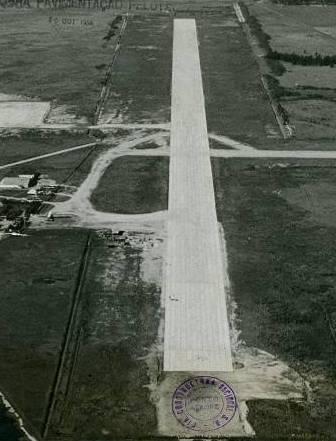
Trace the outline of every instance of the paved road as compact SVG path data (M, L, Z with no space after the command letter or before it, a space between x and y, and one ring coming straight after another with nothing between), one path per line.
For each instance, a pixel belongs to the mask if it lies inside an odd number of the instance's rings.
M171 139L168 226L165 289L164 371L232 371L232 365L223 268L210 159L202 82L195 19L175 19L174 26Z
M244 149L236 150L227 150L211 149L211 157L236 158L279 158L288 159L292 158L299 159L336 159L336 151L310 151L306 150L298 151L292 150L294 151L260 150L242 150Z

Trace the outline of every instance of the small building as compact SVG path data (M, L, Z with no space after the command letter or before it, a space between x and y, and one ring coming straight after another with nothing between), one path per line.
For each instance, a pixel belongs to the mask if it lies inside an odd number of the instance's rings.
M27 176L9 177L4 177L0 182L0 189L27 189L32 176L28 175Z
M34 176L34 174L19 174L18 177L21 178L25 178L32 179Z

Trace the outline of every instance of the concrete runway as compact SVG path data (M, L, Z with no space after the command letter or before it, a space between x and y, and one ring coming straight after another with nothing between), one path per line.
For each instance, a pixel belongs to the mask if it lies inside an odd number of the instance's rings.
M211 167L197 36L195 19L174 19L171 139L168 225L165 292L164 371L232 371L232 365L223 268L219 231L216 214L212 172Z

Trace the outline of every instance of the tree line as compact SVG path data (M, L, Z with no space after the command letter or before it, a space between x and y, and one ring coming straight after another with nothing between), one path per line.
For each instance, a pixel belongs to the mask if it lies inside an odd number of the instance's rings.
M312 66L310 65L323 66L328 66L333 67L336 63L336 55L322 55L316 52L312 55L292 53L282 53L272 50L270 50L267 57L271 59L280 61L287 62L297 65Z

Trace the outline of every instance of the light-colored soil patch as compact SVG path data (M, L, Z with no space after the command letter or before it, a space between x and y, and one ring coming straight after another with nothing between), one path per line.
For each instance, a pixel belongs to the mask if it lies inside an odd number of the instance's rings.
M25 101L21 102L0 102L0 127L27 127L34 126L42 124L45 117L49 110L50 106L49 102L28 102Z
M141 236L139 244L142 248L141 274L142 280L147 283L153 283L161 287L163 278L163 261L162 257L164 254L164 246L163 238L156 234L149 236L150 235L145 236L145 240L141 244Z
M66 105L61 105L59 106L52 107L47 117L46 122L50 124L63 124L80 123L87 124L89 120L85 117L80 117L74 112L77 110Z
M286 72L279 78L281 86L286 88L301 87L328 88L336 88L335 77L336 73L336 69L328 66L303 66L293 65L289 63L283 63L286 68Z
M4 93L0 93L0 102L13 101L36 101L30 97L27 97L19 95L8 94Z

